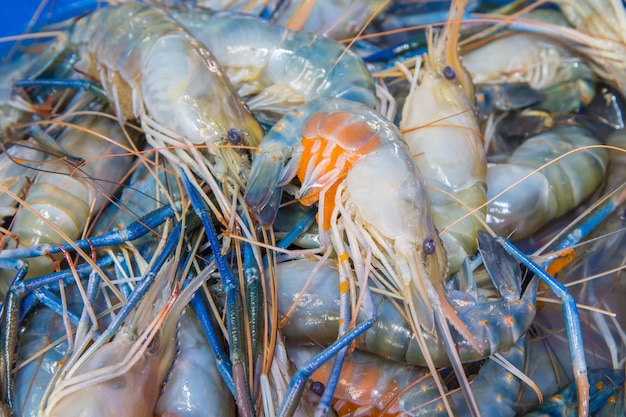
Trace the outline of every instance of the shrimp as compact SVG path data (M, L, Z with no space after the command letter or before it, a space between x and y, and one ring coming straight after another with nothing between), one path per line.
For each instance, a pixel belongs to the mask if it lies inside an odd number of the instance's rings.
M325 0L296 2L292 1L265 1L233 0L229 1L217 0L160 0L155 2L164 3L171 7L186 6L194 10L207 9L243 13L254 16L284 27L288 29L320 34L332 39L340 40L354 36L374 17L384 11L391 2L387 0L368 0L364 1L344 0L329 1Z
M360 104L339 99L327 100L316 99L310 102L282 119L265 137L254 160L245 200L262 225L272 224L281 193L280 184L289 181L297 172L301 185L297 195L303 204L309 205L319 201L317 220L323 245L331 246L339 257L341 284L345 288L353 272L347 260L352 260L360 289L364 292L368 287L368 271L373 265L378 268L382 277L380 284L402 301L408 320L431 372L435 373L435 365L428 352L426 338L439 339L438 329L453 364L460 370L461 366L447 323L451 322L473 349L480 350L479 344L458 317L446 298L443 285L447 268L445 253L432 222L428 200L421 178L396 127L374 111ZM368 300L370 296L364 293L364 302L371 314L375 310Z
M59 316L59 313L45 306L41 306L23 320L19 343L15 371L15 414L23 417L40 415L38 410L47 388L59 370L61 365L67 358L73 347L72 340L67 339L68 331L64 325L64 317ZM65 291L68 311L79 311L86 308L88 303L96 311L106 310L107 306L102 291L98 294L91 292L89 301L82 299L82 295L76 286L68 286ZM108 315L99 316L99 324L105 327L108 323Z
M464 65L470 73L475 84L524 83L548 96L541 103L541 108L554 112L573 112L589 104L593 97L596 77L590 68L585 64L584 59L574 54L566 47L553 39L530 33L506 32L498 36L484 40L486 44L478 46L464 44L463 61ZM533 10L525 16L538 19L542 23L568 25L568 23L560 12L553 10Z
M181 417L206 416L235 416L235 407L229 392L218 373L215 362L215 357L200 327L200 323L191 310L187 309L181 314L179 327L177 331L178 349L171 369L168 374L160 394L154 413L157 416L175 415Z
M247 110L227 79L221 66L209 50L186 31L162 10L142 4L129 2L115 7L106 7L78 21L72 31L68 42L79 50L83 59L78 65L84 73L100 81L114 106L120 120L139 118L148 141L176 166L191 175L190 169L206 181L216 198L219 209L213 209L220 218L229 213L236 216L231 207L246 182L249 166L249 157L243 147L255 147L259 142L263 133L260 126ZM226 219L232 229L235 217ZM241 219L238 227L249 230ZM173 145L173 151L165 146Z
M425 405L438 396L437 389L432 379L424 368L382 359L380 357L358 350L351 353L344 364L341 373L339 386L335 392L333 405L339 415L367 416L398 415L406 410L405 406L409 401L415 404ZM290 345L288 349L289 357L293 359L296 365L300 366L322 349L314 346ZM328 362L311 376L313 382L326 381L332 367ZM437 410L438 405L433 406L429 404L421 409L422 415L430 415ZM414 382L418 382L409 392L402 394L400 391ZM388 406L389 401L393 401L392 405ZM400 398L394 398L401 394Z
M129 141L115 120L98 116L79 116L74 122L80 125L81 129L71 128L65 129L58 142L89 162L77 168L58 160L44 163L45 169L52 172L40 172L35 178L24 201L28 207L22 206L15 216L11 230L14 235L19 236L19 245L25 247L47 243L52 244L78 238L86 225L91 213L100 209L114 191L130 165L132 157L124 152L123 148L127 148ZM55 269L50 258L44 256L30 259L29 276L36 276L51 272ZM5 294L11 279L5 269L0 282L0 293Z
M490 164L487 175L488 193L487 223L497 235L508 235L515 239L526 237L535 232L549 221L562 215L576 207L603 183L608 163L608 151L599 147L600 143L591 132L578 124L558 125L549 131L530 138L514 151L504 164ZM514 185L523 178L522 184Z
M316 1L288 2L274 13L272 20L290 29L302 30L322 34L330 38L339 40L355 36L369 20L383 12L392 2L385 0L368 0L364 1L344 0L337 1L320 0Z
M2 179L0 182L2 189L8 189L12 195L20 195L27 188L28 184L33 181L37 171L30 169L45 158L45 153L38 149L32 140L25 143L13 145L0 155L0 169ZM0 217L4 218L16 214L18 202L8 194L0 191Z
M322 36L305 32L289 30L253 16L196 9L183 9L171 13L190 33L210 49L223 67L228 77L254 114L274 123L289 110L317 97L336 97L357 101L373 108L377 103L373 78L361 58L337 42Z
M623 57L626 53L624 32L623 28L626 27L626 11L620 2L613 0L595 0L582 3L569 0L557 0L552 2L557 4L569 22L574 25L574 28L552 23L523 18L510 20L507 24L511 29L521 32L531 32L550 39L555 39L583 61L599 79L618 89L623 93L626 85L626 67L623 63Z
M464 8L463 2L455 0L452 4L449 19L445 29L434 41L430 35L428 53L424 58L424 68L412 76L411 89L403 108L399 127L414 159L427 184L435 225L440 232L442 241L447 254L450 274L458 271L464 258L475 253L477 246L476 234L482 227L485 215L483 207L487 200L486 182L487 170L484 141L479 129L474 104L474 92L471 78L461 64L457 52L457 45L460 21Z
M477 291L474 284L469 284L467 289L459 287L458 283L467 280L474 282L473 275L464 271L464 276L451 281L446 288L447 297L455 308L456 313L485 350L478 352L469 347L461 337L455 341L461 360L467 362L480 360L512 346L533 322L535 289L531 285L522 296L519 286L519 275L503 269L501 273L490 276L499 294L493 295L486 291ZM316 343L326 345L333 341L336 334L339 318L339 297L336 290L339 278L337 269L325 264L317 267L314 261L303 259L278 264L276 276L279 294L278 311L289 319L282 331L289 343ZM389 359L410 364L426 366L425 356L430 355L437 366L449 365L449 360L440 341L429 338L428 354L421 351L416 335L403 315L395 308L393 299L373 293L372 297L377 313L377 323L355 342L358 348ZM359 311L359 318L366 316L367 311ZM484 250L499 250L492 245ZM514 290L510 293L506 292L509 286Z
M445 409L439 397L432 377L424 368L384 359L357 349L347 358L341 373L340 385L334 395L334 405L340 415L363 416L445 416ZM524 336L511 348L501 352L498 358L489 359L480 369L479 373L473 378L471 387L477 399L482 415L497 416L511 416L515 414L516 397L520 389L521 381L511 369L523 367L526 341ZM290 356L298 365L320 349L316 347L290 345L288 349ZM454 405L455 416L470 415L459 390L446 393ZM315 382L323 381L331 366L327 364L313 374L311 379Z
M169 259L156 275L156 279L131 316L127 318L123 327L109 343L102 344L98 341L86 351L80 349L75 351L41 407L42 416L73 415L79 413L110 415L152 416L162 384L173 362L176 349L175 334L178 320L182 311L195 291L208 279L213 267L207 267L183 289L179 290L180 283L175 278L180 252ZM140 391L130 390L126 386L141 387ZM109 337L104 333L100 339Z
M574 55L561 45L538 35L523 33L511 33L506 36L494 38L484 45L463 53L462 58L464 66L471 75L474 84L493 84L523 82L528 83L531 88L538 90L543 90L574 79L594 79L593 74L580 58Z

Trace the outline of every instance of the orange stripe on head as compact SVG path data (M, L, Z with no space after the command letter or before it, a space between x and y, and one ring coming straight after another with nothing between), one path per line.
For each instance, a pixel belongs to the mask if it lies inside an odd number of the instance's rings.
M380 139L373 126L354 113L345 111L339 111L331 113L315 113L304 126L302 143L303 149L297 174L298 178L306 189L299 199L302 204L311 205L319 201L321 192L325 192L323 212L324 217L322 227L326 230L330 224L330 217L335 206L335 197L339 184L346 177L354 162L364 155L376 149L380 144Z
M370 124L359 116L353 113L345 111L340 111L329 114L318 122L318 135L332 141L350 153L355 153L362 156L377 148L380 143L380 140L376 132Z

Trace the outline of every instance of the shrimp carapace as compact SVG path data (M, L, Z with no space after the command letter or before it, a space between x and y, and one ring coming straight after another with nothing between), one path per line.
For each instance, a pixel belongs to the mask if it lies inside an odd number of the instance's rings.
M324 190L323 205L323 228L328 229L332 211L335 205L335 196L339 182L343 180L355 161L364 155L369 153L380 145L380 139L374 128L363 119L354 113L343 111L338 111L329 114L317 113L311 117L304 128L302 141L303 151L297 175L301 183L300 202L305 205L310 205L320 200L320 194Z

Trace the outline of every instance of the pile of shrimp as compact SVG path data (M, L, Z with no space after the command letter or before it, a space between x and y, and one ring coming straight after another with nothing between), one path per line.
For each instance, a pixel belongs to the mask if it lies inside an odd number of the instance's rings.
M382 0L327 1L111 0L107 2L42 2L29 20L0 40L0 153L0 416L420 416L625 415L626 281L622 278L626 257L626 5L615 0L485 1L422 2Z

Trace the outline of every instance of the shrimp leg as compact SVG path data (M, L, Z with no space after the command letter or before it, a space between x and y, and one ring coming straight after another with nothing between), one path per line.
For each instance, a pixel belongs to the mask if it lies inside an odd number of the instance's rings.
M254 405L252 401L249 385L246 379L245 354L245 341L241 337L241 331L243 327L243 303L238 281L233 276L231 269L223 257L218 256L222 249L213 224L210 217L210 213L208 208L201 198L198 191L191 182L182 169L180 175L185 189L188 194L195 212L204 225L207 237L213 251L216 256L216 264L223 281L227 296L226 316L230 346L230 358L232 365L233 378L238 409L244 417L254 415Z
M587 367L584 352L582 332L576 302L567 289L540 266L533 261L507 239L502 237L495 238L504 248L507 252L523 264L538 277L561 299L565 318L568 338L570 342L570 354L572 361L578 391L579 411L582 415L588 415L589 411L589 382L587 374Z
M39 280L23 283L27 270L27 262L20 259L0 259L0 267L17 269L17 273L11 285L3 303L0 313L0 338L3 344L2 356L0 354L0 364L3 370L2 391L2 400L8 407L13 408L13 392L12 371L16 346L18 326L18 320L21 296L24 291L33 291L39 287L48 286L52 281L56 282L65 275L73 279L73 275L69 273L59 274L52 274ZM155 263L151 272L137 286L125 304L108 330L98 340L105 340L113 335L136 304L140 301L152 282L150 276L153 280L156 273L166 260L166 254L170 254L177 242L172 239L168 239L169 245L165 246L164 251Z
M370 319L359 324L352 329L322 352L307 362L296 372L289 385L288 390L277 414L280 417L287 417L292 416L297 407L304 388L304 385L310 376L333 356L374 325L375 319Z
M590 400L589 412L594 413L604 405L608 403L613 396L624 386L624 370L619 371L600 369L594 369L589 372L589 378L592 388ZM577 384L571 383L565 387L554 395L548 398L539 406L527 413L523 414L524 417L555 416L560 415L564 416L569 415L574 415L578 391Z

